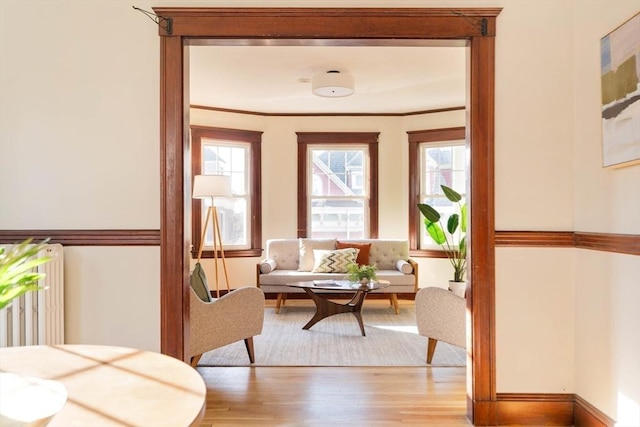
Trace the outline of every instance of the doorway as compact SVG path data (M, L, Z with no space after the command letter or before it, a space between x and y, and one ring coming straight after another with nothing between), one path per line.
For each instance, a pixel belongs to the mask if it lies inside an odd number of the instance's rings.
M173 19L170 34L167 27L160 28L161 66L161 199L161 348L163 353L182 359L187 358L189 320L188 313L190 230L186 228L185 212L189 211L189 148L185 121L188 97L185 93L185 63L188 59L185 47L191 40L211 38L278 39L312 39L318 42L345 39L379 40L402 39L465 40L469 48L469 80L467 92L468 141L474 141L470 148L470 174L473 190L469 202L471 209L469 246L471 255L469 278L473 285L471 294L467 300L468 334L467 393L468 397L467 416L478 425L490 416L490 405L496 401L495 383L494 222L493 148L494 144L494 70L495 20L501 9L243 9L188 9L155 8L156 14Z

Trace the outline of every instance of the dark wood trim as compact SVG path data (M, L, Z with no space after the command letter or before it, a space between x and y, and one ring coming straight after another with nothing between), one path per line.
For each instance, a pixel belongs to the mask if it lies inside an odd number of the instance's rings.
M354 42L407 39L459 41L466 40L469 44L469 83L467 91L468 131L467 141L472 140L470 178L475 185L471 200L470 279L473 283L471 295L467 300L471 327L468 336L472 356L468 361L469 395L468 415L474 424L483 424L483 415L475 411L476 401L481 406L488 402L495 402L495 359L494 282L495 278L494 237L494 174L493 170L494 120L494 50L497 16L502 8L470 9L394 8L304 8L284 9L234 8L153 8L155 13L173 19L172 37L167 35L166 30L159 28L161 39L161 97L160 101L162 189L161 294L161 348L164 353L187 361L188 313L188 286L189 266L185 263L189 240L183 212L189 212L184 191L190 191L190 182L184 175L184 154L190 148L178 137L186 133L183 121L188 115L189 100L185 92L188 86L181 72L185 69L183 44L199 38L230 39L312 39L319 45L325 40L347 39Z
M635 255L640 255L640 235L621 234L574 232L574 244L576 248L628 254Z
M634 255L640 255L640 235L601 233L587 233L563 231L495 231L495 245L502 247L571 247L615 253L622 253ZM66 246L160 246L160 230L128 229L72 230L56 229L54 230L0 230L0 244L12 244L28 238L32 238L37 241L49 238L51 243L59 243ZM439 250L411 250L409 255L414 258L446 258L446 254ZM262 255L263 248L232 251L234 257L258 257ZM203 251L203 255L209 252L213 258L213 251ZM224 251L227 256L229 251Z
M485 418L488 414L474 411L475 405L486 406L486 402L495 402L496 390L495 307L495 235L494 166L494 127L495 41L494 37L472 37L470 43L470 48L468 52L469 70L467 108L469 115L467 126L466 144L471 154L470 163L470 178L472 191L468 199L471 226L467 235L469 252L471 261L467 276L472 285L467 300L467 310L470 316L471 329L467 335L467 349L471 350L467 356L467 395L473 399L473 405L467 406L467 414L474 424L487 424Z
M496 403L494 423L488 425L529 425L533 426L542 425L550 425L569 426L573 425L574 401L574 394L529 394L507 393L498 393L496 397Z
M184 47L182 37L160 37L160 147L161 201L160 300L161 352L187 362L189 358L189 323L190 221L191 198L186 196L191 194L191 180L185 163L190 153L190 140L185 120L188 116L188 95L186 91L188 84L188 52Z
M581 427L614 427L615 421L589 403L577 394L575 397L573 425Z
M447 256L441 256L437 253L442 251L426 250L420 250L420 231L423 219L416 206L420 201L419 162L419 144L424 143L444 141L463 140L466 136L466 132L465 127L455 127L453 128L443 128L426 130L408 131L409 155L408 171L409 175L409 193L408 198L409 202L408 213L409 235L409 246L411 253L421 257L429 257L444 258Z
M297 201L298 213L298 237L308 237L309 231L307 205L307 176L308 172L307 151L309 145L320 144L328 145L333 144L355 144L368 145L370 183L369 187L369 238L377 238L379 221L378 202L378 150L379 132L296 132L298 145L298 197Z
M28 238L32 238L36 241L40 241L48 238L50 243L57 243L67 246L160 246L160 230L122 229L114 229L112 230L0 230L0 244L10 244L22 241Z
M549 247L572 247L574 244L574 233L563 231L496 231L495 236L496 246L517 246L521 247L526 246Z
M190 108L197 109L220 112L262 116L267 117L334 117L338 116L351 117L402 117L415 115L430 114L445 112L464 110L464 106L453 107L409 112L403 113L317 113L276 113L239 110L216 107L199 105L191 105Z
M187 37L264 38L358 39L420 39L424 38L437 39L467 39L473 37L494 37L496 33L495 19L502 9L500 8L338 8L173 8L153 7L155 13L173 20L172 35ZM165 29L159 27L159 34L164 37L168 35ZM485 26L484 32L481 24L484 19Z

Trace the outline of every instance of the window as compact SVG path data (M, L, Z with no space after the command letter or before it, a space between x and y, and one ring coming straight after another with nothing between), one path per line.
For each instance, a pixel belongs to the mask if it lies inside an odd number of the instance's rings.
M192 176L203 174L215 174L230 175L233 197L214 200L217 207L221 237L226 257L257 256L261 254L262 235L261 230L261 182L260 178L261 140L261 132L196 126L191 126L192 142ZM192 203L192 256L197 256L207 211L210 201L194 199ZM203 258L213 257L213 231L210 223L204 239Z
M454 212L454 208L450 201L443 194L440 185L445 185L452 188L466 198L466 170L467 164L465 138L465 128L452 128L409 132L409 227L409 242L411 251L424 251L424 255L439 257L445 256L434 249L438 248L427 235L423 222L423 218L417 207L417 203L427 203L438 206L438 212ZM442 222L446 224L446 216Z
M298 132L298 237L353 239L376 238L378 233L377 166L377 145L379 133L306 133Z

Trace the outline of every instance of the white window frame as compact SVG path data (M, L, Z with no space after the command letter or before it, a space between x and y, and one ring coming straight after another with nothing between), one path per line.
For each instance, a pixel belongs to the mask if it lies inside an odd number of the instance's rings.
M314 144L307 147L307 164L310 166L307 171L307 186L308 190L307 204L308 222L309 226L308 231L310 238L315 238L314 231L319 232L319 230L314 230L312 214L313 200L360 200L363 206L362 217L362 224L358 225L359 230L361 227L363 235L359 238L369 238L369 220L370 214L369 209L370 203L370 168L369 147L365 144L328 144L324 145ZM362 162L362 185L358 187L363 190L361 195L338 196L313 194L314 167L314 163L313 155L314 151L358 151L362 152L363 157ZM347 214L346 222L350 221L349 214ZM349 171L345 167L345 178ZM344 239L354 238L347 235Z

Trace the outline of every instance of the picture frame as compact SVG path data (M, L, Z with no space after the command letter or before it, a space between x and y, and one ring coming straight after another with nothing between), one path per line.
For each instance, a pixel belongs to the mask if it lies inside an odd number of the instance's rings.
M601 39L601 107L603 167L619 167L640 164L640 11Z

